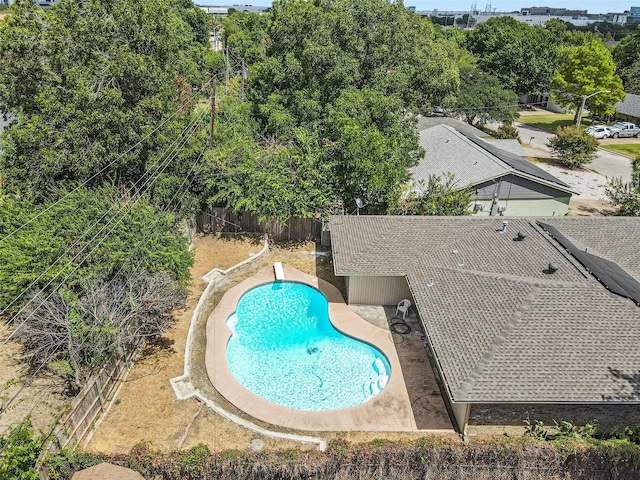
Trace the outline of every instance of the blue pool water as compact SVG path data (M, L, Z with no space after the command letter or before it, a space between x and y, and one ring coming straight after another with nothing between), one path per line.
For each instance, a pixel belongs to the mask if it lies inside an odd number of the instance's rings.
M227 362L232 373L241 384L256 394L274 403L301 410L318 411L342 409L362 404L380 392L387 383L390 370L387 360L380 351L368 344L344 335L334 329L328 318L328 302L322 293L313 287L293 282L276 282L256 287L245 293L239 300L236 312L226 321L233 333L227 345Z

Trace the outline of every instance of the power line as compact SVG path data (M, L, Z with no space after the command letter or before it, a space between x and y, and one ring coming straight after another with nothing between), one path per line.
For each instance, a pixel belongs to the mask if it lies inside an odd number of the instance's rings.
M95 221L86 231L81 238L76 240L66 251L57 258L55 262L51 265L42 273L6 307L0 313L0 315L4 314L10 306L14 304L23 294L36 284L38 280L42 278L55 264L75 247L81 240L87 236L98 223L105 218L109 211L114 209L113 204L101 218ZM121 207L102 228L96 236L100 234L122 211L126 206L125 207ZM204 115L204 111L201 115L199 119L192 120L189 125L185 128L181 134L182 135L197 122L201 121ZM71 261L75 260L91 243L95 239L95 235L92 240L80 250L68 264L71 264ZM176 139L169 148L177 151L181 145L176 145L181 142ZM64 270L60 270L47 284L44 288L48 287L62 272ZM145 172L142 177L135 182L133 186L134 188L148 172ZM126 195L122 194L118 200L121 201L125 199ZM153 173L149 174L149 178L145 181L145 185L155 173ZM156 168L156 172L162 166L161 162ZM164 161L167 163L174 158ZM166 154L164 153L159 157L161 158Z
M195 167L201 165L201 159L204 159L204 155L205 149L203 149L197 159L192 165L189 171L169 202L168 202L164 209L164 213L168 212L171 205L179 194L184 190L188 190L193 183L194 178L192 178L187 189L184 189L187 180L195 169ZM0 412L0 417L35 378L38 372L42 369L58 350L58 347L49 354L45 360L36 370L22 386L16 394L14 394L7 404L6 403ZM22 427L22 426L28 417L38 405L44 396L44 393L37 402L32 407L20 424L17 430ZM79 347L82 347L90 338L86 337ZM122 270L122 266L120 270L109 283L113 282ZM9 438L4 448L0 451L0 455L3 451L10 442ZM55 380L49 384L48 389L54 385ZM148 230L143 238L143 242L149 232ZM159 216L156 221L157 222L161 221ZM129 257L133 256L134 252L131 252Z
M43 214L87 184L92 180L112 166L135 148L142 144L145 141L149 139L152 134L156 132L178 114L196 98L196 96L201 95L199 91L195 94L155 128L132 146L125 152L116 158L96 173L45 209L24 223L15 230L1 238L0 243L1 243L12 236L23 228L37 219ZM205 83L203 87L213 80L213 78Z
M62 281L43 301L30 315L26 317L24 321L17 327L13 331L1 345L5 345L7 342L26 320L46 302L51 296L80 266L89 256L107 237L122 220L124 217L124 213L120 218L107 234L94 246L94 249L87 253L87 254L79 263ZM43 211L39 213L27 222L26 222L17 229L6 236L0 240L0 243L10 237L50 209L56 204L68 197L80 188L89 181L92 179L90 178L84 182L84 184L77 187ZM55 353L58 349L54 349L49 355L45 361L38 367L34 373L23 385L18 392L4 407L0 412L0 416L6 410L17 397L33 380L36 375ZM203 156L204 150L197 159L192 165L190 170L180 186L174 194L171 199L166 205L165 210L168 210L171 204L182 190L185 184L191 173L194 169L196 165ZM144 192L144 185L150 182L151 178L155 176L158 172L162 173L167 164L178 154L173 152L173 156L167 158L167 159L164 163L164 167L161 168L161 164L157 166L155 172L149 174L149 178L145 181L139 191L138 195L142 195ZM122 207L109 221L89 242L81 251L77 253L72 260L75 260L82 251L86 249L87 246L92 244L97 237L113 220L123 209ZM193 130L180 141L175 143L176 147L174 152L178 152L178 151L185 143L187 138L195 132L195 130ZM192 126L197 124L199 127L201 122L206 112L206 109L196 120L192 122ZM190 102L188 101L175 112L172 116L165 120L164 125L174 116L185 106ZM147 138L161 127L161 125L153 130L147 137ZM112 280L113 281L117 275L121 272L124 266L124 262L119 271L116 275ZM140 197L137 198L128 210L130 211L134 204L138 201ZM192 178L189 184L189 189L195 179L196 178ZM157 176L151 183L148 188L151 188L151 185L157 180ZM67 266L72 265L70 261L61 271L63 271ZM135 252L130 252L129 259L133 256ZM217 77L213 77L215 78L210 79L208 83L218 78ZM123 156L134 148L135 146L129 149ZM144 176L133 185L136 186ZM101 217L100 221L106 217L106 216L106 214ZM92 227L98 224L95 221ZM51 283L51 280L47 285L48 287ZM114 160L110 165L116 162ZM183 134L184 133L187 129L183 130ZM181 198L180 203L184 200ZM191 99L195 98L195 94ZM17 299L14 299L13 304ZM144 139L139 142L140 144ZM52 267L50 266L47 271ZM23 294L21 293L18 298ZM125 196L121 196L121 200L122 198ZM34 405L31 411L33 411ZM60 257L55 261L59 260ZM158 223L160 220L158 218ZM36 405L40 402L38 401ZM84 234L82 238L84 238Z
M71 275L75 272L97 247L100 246L113 231L122 221L124 217L133 207L136 204L140 197L138 197L124 214L120 215L127 207L129 202L127 201L111 218L89 241L65 266L66 267L72 265L72 262L80 256L84 250L86 250L111 223L119 216L119 218L113 226L102 238L83 258L52 291L42 303L48 299L55 291L63 285L65 281L69 279ZM16 332L30 317L38 309L36 309L19 324L7 337L0 345L1 346L5 345L13 336ZM145 181L145 184L151 180L151 176L156 175L156 173L162 166L162 171L176 155L175 152L172 157L164 161L164 168L162 164L157 167L155 172L151 174L150 178ZM52 284L54 280L60 276L64 270L63 269L55 275L43 288L46 288ZM189 136L182 138L176 148L176 152L181 147L188 137ZM201 122L207 110L203 110L196 122ZM30 301L15 314L18 315L32 302ZM196 120L192 123L195 125ZM135 183L137 184L142 178ZM155 183L156 179L151 183Z

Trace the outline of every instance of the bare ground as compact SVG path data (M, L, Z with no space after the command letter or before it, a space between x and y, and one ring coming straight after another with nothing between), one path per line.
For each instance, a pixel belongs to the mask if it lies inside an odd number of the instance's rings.
M608 201L596 199L581 199L578 197L573 196L570 201L569 208L569 214L573 216L604 216L615 215L615 210Z
M196 417L199 406L198 399L177 400L168 380L183 373L185 343L192 315L206 284L200 277L214 268L225 269L257 253L262 247L262 239L258 237L199 236L195 244L195 263L191 271L193 282L185 311L179 313L173 326L158 344L148 347L132 369L115 405L97 429L86 449L114 453L127 452L138 443L146 441L161 449L175 449L181 444L184 449L204 442L213 451L232 449L245 449L253 438L261 438L265 443L266 448L283 449L300 447L300 443L263 437L220 416L205 406ZM217 288L214 301L218 300L227 288L252 274L256 269L274 261L284 261L305 272L322 277L333 271L329 256L315 255L316 246L314 242L273 245L267 254L245 268L228 281L225 289ZM193 421L187 433L187 425Z
M64 411L69 402L69 398L64 393L64 386L58 377L49 372L32 372L25 364L20 361L21 348L18 343L10 341L0 348L0 407L7 408L0 417L0 434L5 433L11 425L20 425L29 415L35 429L47 432L56 418ZM6 325L2 324L0 328L3 332L2 341L6 339L9 329L5 329Z

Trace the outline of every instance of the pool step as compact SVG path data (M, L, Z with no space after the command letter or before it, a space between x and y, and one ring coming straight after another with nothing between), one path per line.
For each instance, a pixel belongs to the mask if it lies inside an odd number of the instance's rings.
M384 389L388 382L388 375L384 374L376 374L378 375L373 375L365 381L364 388L364 392L367 398L371 398L377 395Z

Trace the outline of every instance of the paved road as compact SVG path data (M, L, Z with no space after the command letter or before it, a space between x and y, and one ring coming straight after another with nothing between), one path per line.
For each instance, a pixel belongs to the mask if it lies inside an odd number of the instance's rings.
M631 163L630 158L601 149L599 149L595 159L588 167L607 177L622 177L625 182L631 182ZM543 151L550 153L546 143L554 135L544 130L540 129L518 122L513 122L520 132L520 137L524 145L529 145ZM636 144L638 142L634 139Z

